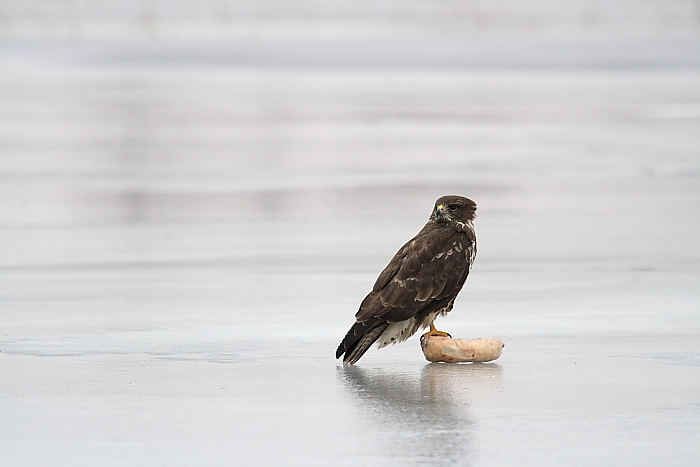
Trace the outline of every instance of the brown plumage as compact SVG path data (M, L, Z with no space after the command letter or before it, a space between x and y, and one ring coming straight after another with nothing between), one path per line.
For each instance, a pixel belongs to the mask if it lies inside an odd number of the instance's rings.
M403 342L420 328L428 327L438 315L447 313L452 309L455 299L465 282L476 254L476 239L473 224L476 214L476 204L468 198L452 195L439 198L427 223L419 233L402 247L379 276L372 290L363 301L355 317L357 321L350 329L336 351L336 359L344 355L343 362L349 364L357 362L373 343L378 341L380 348L392 343Z

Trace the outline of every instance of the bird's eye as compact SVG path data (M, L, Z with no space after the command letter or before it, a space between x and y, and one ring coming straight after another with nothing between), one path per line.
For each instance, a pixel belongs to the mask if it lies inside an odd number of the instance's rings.
M455 204L451 204L447 206L450 211L456 211L459 207L459 205Z

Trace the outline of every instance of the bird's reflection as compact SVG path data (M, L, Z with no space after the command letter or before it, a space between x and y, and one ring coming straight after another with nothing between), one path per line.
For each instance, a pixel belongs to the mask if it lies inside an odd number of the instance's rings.
M382 445L383 455L397 460L399 465L470 465L473 458L472 440L473 422L469 415L469 389L475 389L480 392L485 389L484 385L499 385L500 366L493 364L458 365L433 363L425 365L421 371L392 371L384 369L370 369L354 366L343 366L337 369L345 387L356 401L364 418L371 424L372 437Z

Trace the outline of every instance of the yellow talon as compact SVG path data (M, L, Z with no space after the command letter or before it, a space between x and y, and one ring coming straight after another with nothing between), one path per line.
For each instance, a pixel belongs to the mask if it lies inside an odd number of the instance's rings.
M430 325L430 330L421 336L421 340L426 337L429 336L433 336L446 337L450 338L452 337L449 333L437 330L433 321Z

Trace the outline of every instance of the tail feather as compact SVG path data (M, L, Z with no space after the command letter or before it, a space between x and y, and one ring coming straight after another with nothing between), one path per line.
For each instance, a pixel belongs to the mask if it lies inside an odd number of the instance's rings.
M344 353L343 363L348 364L353 364L357 362L386 329L390 323L384 322L374 327L367 329L364 323L355 323L339 346L336 352L336 358L340 358Z

